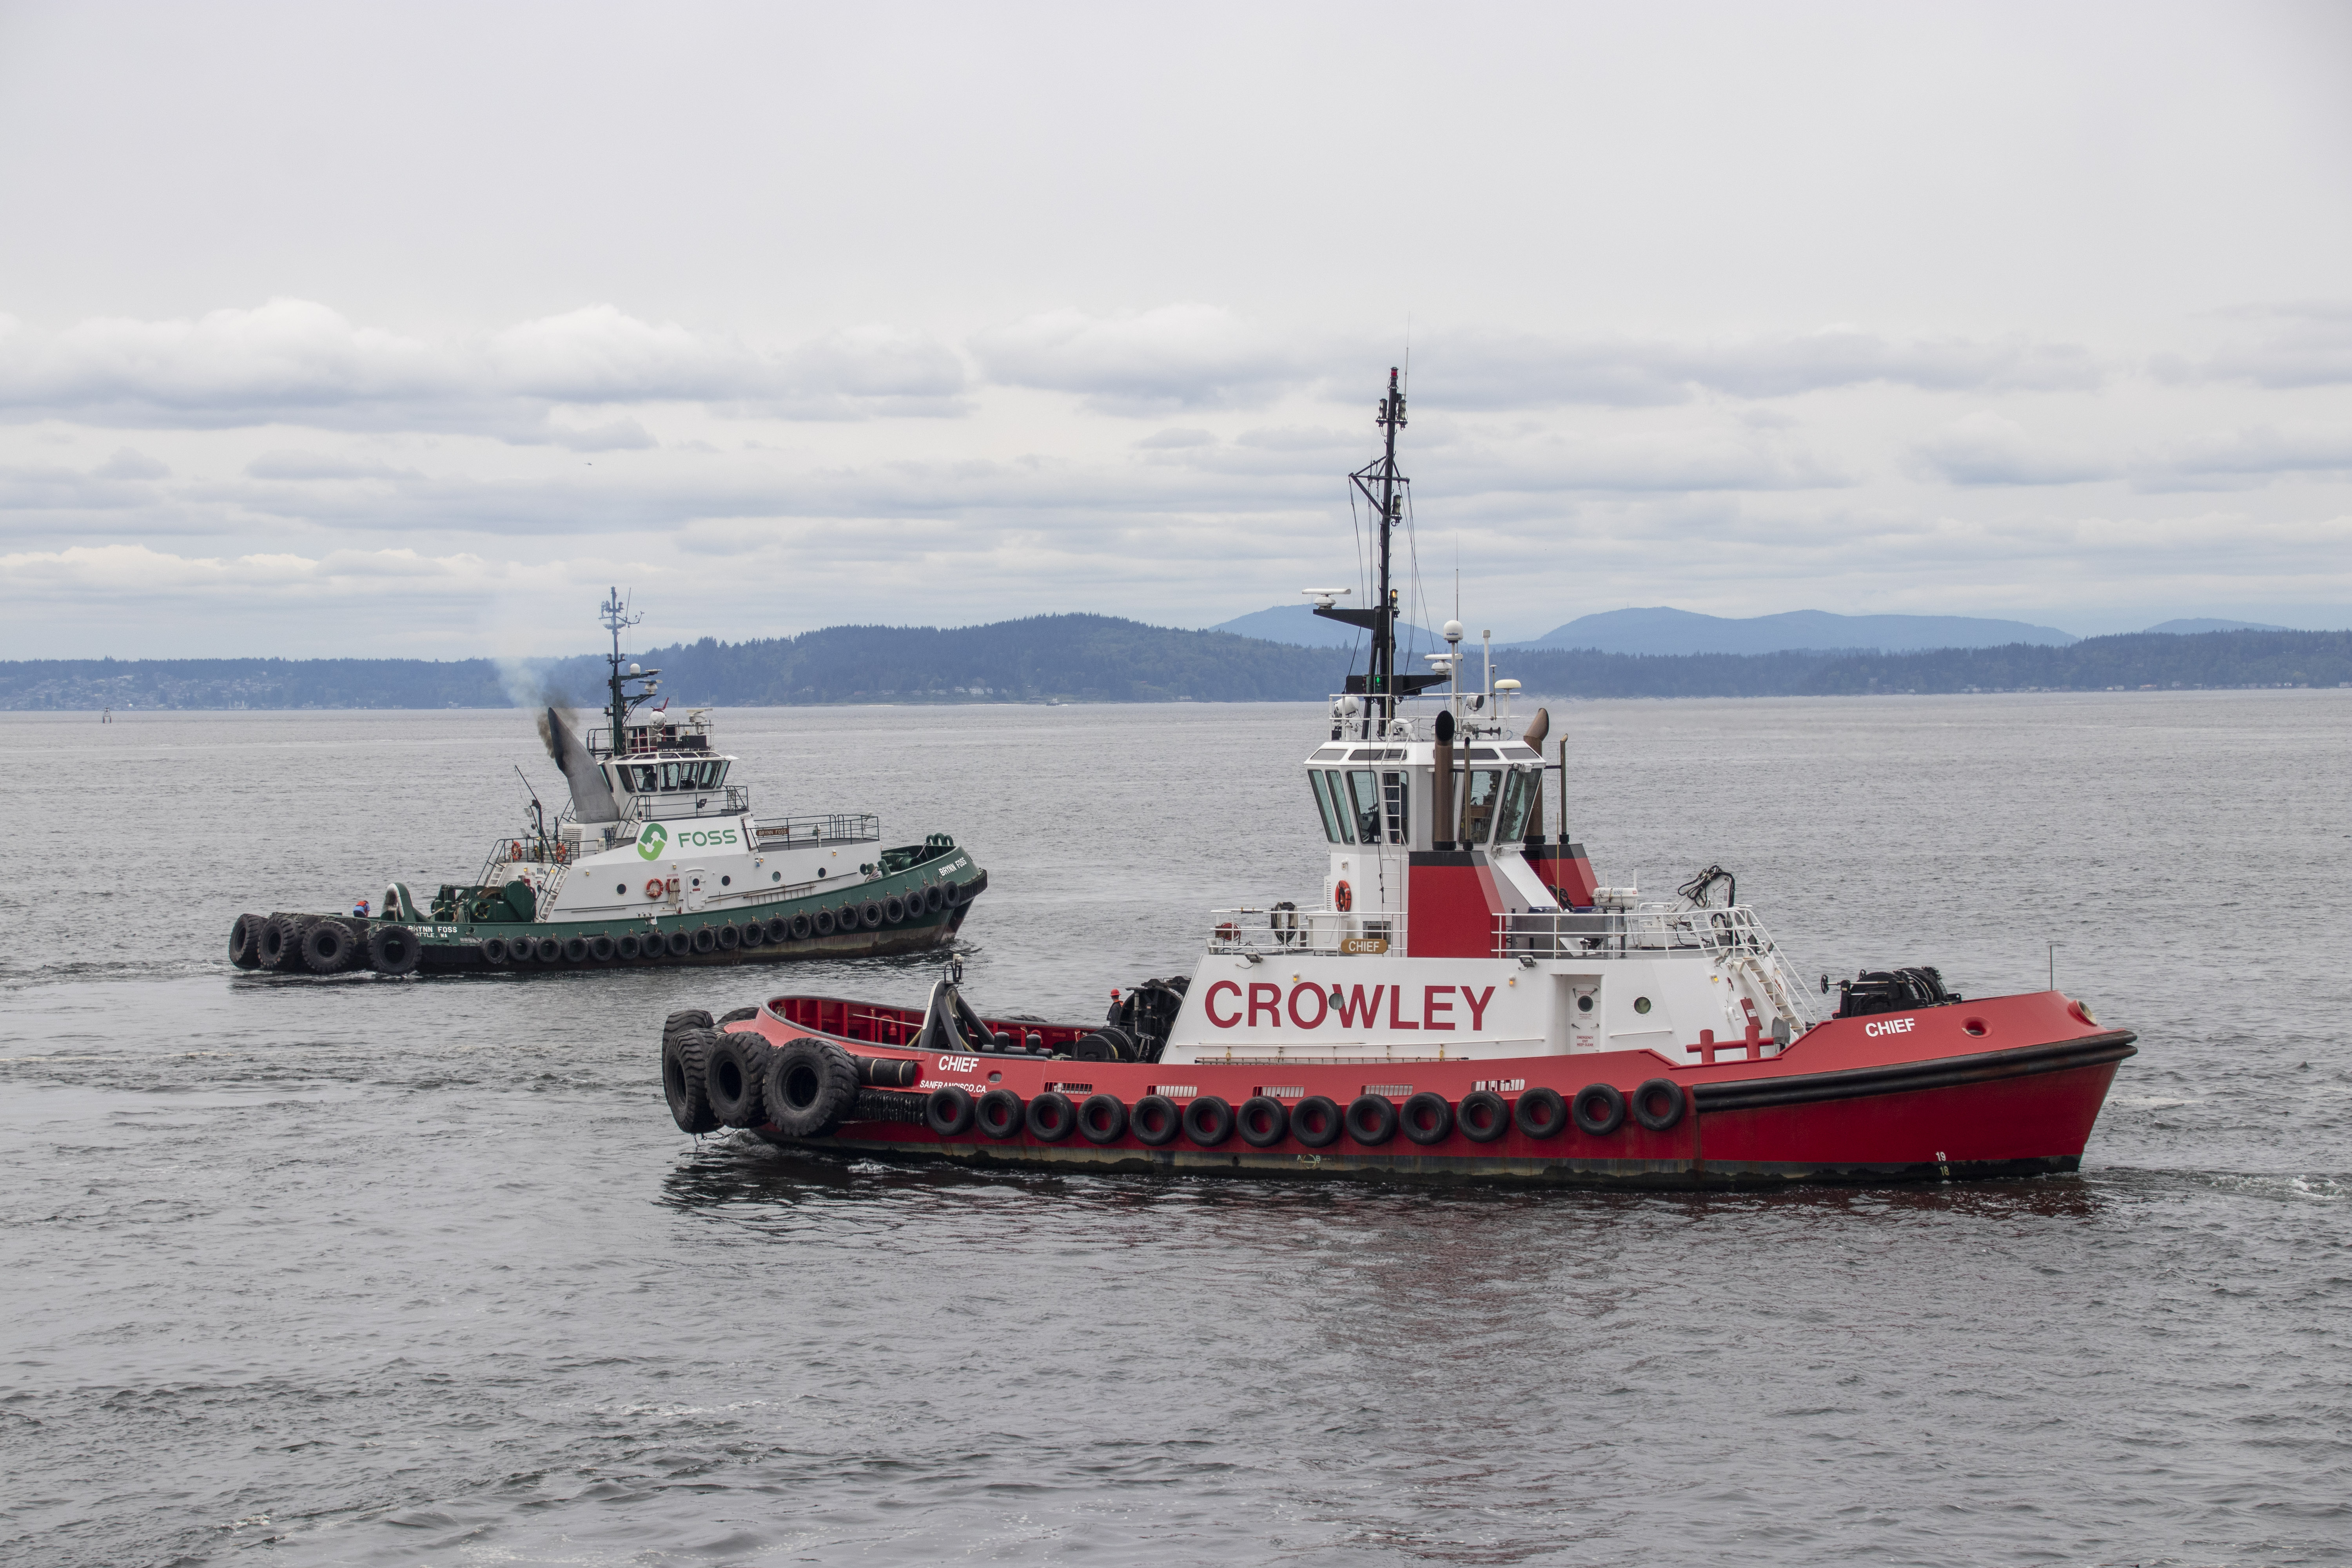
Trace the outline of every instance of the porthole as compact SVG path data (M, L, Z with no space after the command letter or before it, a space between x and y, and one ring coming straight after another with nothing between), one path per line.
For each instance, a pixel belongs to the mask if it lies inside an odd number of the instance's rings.
M1647 1015L1652 1009L1652 1003L1650 999L1644 996L1636 998L1633 1004L1633 1010L1640 1015Z
M822 879L827 875L826 868L820 867L816 872L817 878Z
M781 882L781 871L772 873L772 882Z
M1577 1003L1578 1011L1581 1013L1589 1013L1594 1009L1594 999L1590 994L1579 996Z
M625 882L621 884L616 884L615 893L625 896L627 890Z
M721 880L721 886L724 887L731 885L731 876L722 876Z

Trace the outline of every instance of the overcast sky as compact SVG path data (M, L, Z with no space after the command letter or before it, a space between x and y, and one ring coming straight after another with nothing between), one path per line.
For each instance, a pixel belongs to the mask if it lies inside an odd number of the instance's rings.
M1416 552L1428 595L1502 637L1531 636L1588 611L1660 603L1727 616L1802 609L2009 616L2091 634L2188 615L2352 626L2352 7L2335 4L980 6L0 4L0 657L551 653L589 647L604 586L633 590L650 641L781 635L847 621L960 624L1078 609L1198 626L1358 577L1344 474L1374 452L1373 403L1410 342Z

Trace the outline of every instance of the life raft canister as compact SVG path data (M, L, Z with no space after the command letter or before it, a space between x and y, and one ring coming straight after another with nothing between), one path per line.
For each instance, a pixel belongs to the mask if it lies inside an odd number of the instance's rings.
M1340 879L1336 885L1334 891L1334 906L1338 911L1346 912L1352 910L1352 891L1348 880Z

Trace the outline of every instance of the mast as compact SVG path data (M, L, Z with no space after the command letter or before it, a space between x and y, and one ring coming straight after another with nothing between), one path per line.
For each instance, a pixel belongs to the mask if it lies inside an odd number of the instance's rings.
M622 657L619 640L621 631L642 619L642 615L630 616L615 587L608 591L608 598L600 608L600 618L611 633L612 647L609 657L608 689L610 694L611 752L617 757L625 753L625 720L628 706L623 690Z
M1399 592L1391 584L1391 535L1402 517L1408 479L1399 472L1396 461L1397 432L1408 422L1398 367L1391 367L1387 395L1377 406L1376 424L1385 436L1382 456L1349 477L1378 517L1377 545L1378 576L1376 601L1369 609L1350 609L1318 604L1315 615L1363 627L1372 632L1370 668L1364 676L1349 675L1346 690L1366 697L1363 739L1385 733L1401 698L1412 696L1444 678L1438 675L1398 675L1394 668Z

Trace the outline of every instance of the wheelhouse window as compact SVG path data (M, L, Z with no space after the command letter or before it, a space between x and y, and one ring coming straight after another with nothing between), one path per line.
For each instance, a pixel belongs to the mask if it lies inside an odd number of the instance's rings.
M1338 781L1338 775L1326 770L1309 769L1308 773L1310 784L1328 840L1334 843L1350 843L1353 839L1345 836L1349 816L1343 802L1338 801L1333 792Z
M1381 841L1381 808L1376 773L1370 770L1356 770L1346 774L1349 791L1355 842L1376 845Z
M1541 772L1536 769L1514 769L1508 773L1496 822L1496 842L1517 841L1524 837L1531 815L1539 805L1541 795Z
M1472 845L1485 845L1490 838L1504 775L1503 770L1496 769L1470 769L1465 788L1465 840Z

